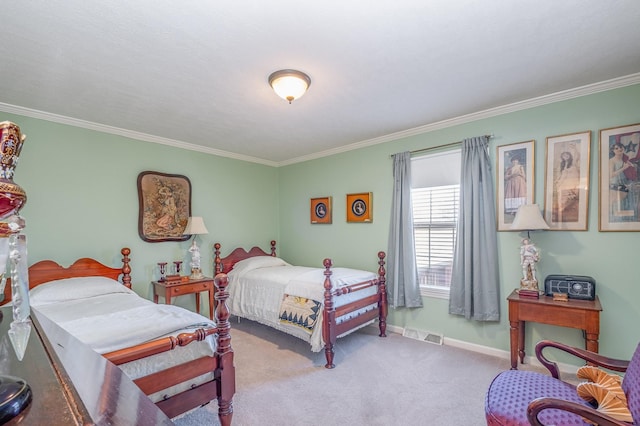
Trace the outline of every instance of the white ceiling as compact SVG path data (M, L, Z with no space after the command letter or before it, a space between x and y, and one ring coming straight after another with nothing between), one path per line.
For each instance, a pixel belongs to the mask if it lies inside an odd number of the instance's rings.
M389 139L393 135L476 113L614 79L640 80L640 1L636 0L350 0L329 0L314 2L295 0L170 1L166 0L105 1L67 0L4 1L0 34L0 109L148 140L273 165L283 165ZM308 93L291 105L275 95L266 82L270 73L281 68L298 68L313 79Z

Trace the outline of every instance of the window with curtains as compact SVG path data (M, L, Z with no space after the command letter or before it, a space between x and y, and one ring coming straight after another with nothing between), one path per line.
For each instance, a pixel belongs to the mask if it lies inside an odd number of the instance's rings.
M412 199L416 260L421 293L426 296L448 298L450 285L459 208L460 150L417 157L412 159Z

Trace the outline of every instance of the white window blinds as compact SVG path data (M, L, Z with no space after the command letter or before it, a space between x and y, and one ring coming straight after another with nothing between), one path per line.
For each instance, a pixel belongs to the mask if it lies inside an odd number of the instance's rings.
M421 287L429 289L449 289L450 284L459 207L459 188L460 150L443 154L421 157L412 161L412 197L414 228L414 236L418 276Z

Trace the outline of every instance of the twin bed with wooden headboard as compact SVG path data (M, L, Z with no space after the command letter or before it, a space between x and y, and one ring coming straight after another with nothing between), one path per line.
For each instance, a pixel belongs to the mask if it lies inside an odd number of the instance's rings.
M81 341L121 368L168 417L174 418L214 400L218 401L218 413L221 425L230 426L233 412L232 399L235 392L235 370L230 339L229 313L227 303L226 281L217 281L215 322L201 315L176 306L155 304L131 291L129 248L123 248L123 268L111 268L93 259L82 258L66 269L53 261L41 261L29 267L30 307L54 322ZM5 303L11 299L11 285L5 287Z
M325 351L326 368L334 368L334 347L337 339L377 320L381 338L386 336L387 297L384 262L385 252L378 252L377 272L372 272L346 268L333 268L331 259L324 259L322 268L315 268L291 265L276 255L275 241L271 241L271 246L269 254L256 246L247 251L242 248L235 248L225 257L220 256L220 243L214 244L214 262L216 275L221 282L228 281L229 309L232 315L259 322L302 339L310 343L312 351Z

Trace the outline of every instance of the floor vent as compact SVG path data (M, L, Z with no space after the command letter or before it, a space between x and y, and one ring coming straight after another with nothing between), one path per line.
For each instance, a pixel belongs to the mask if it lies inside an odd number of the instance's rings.
M441 334L428 331L419 330L410 328L405 328L403 332L403 336L417 340L424 341L430 343L441 345L443 344L443 335Z

